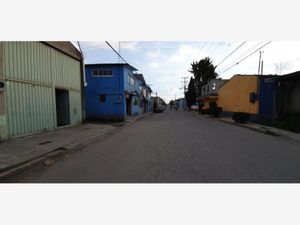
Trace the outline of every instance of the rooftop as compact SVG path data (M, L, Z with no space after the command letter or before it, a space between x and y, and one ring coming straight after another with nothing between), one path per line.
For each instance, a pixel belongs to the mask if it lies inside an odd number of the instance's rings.
M126 67L133 70L134 71L135 71L139 70L129 64L125 63L97 63L95 64L85 64L85 66L104 66L119 67Z

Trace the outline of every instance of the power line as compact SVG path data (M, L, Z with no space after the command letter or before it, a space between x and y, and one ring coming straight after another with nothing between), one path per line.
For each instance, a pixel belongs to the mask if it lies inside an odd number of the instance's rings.
M223 62L235 52L243 45L247 42L245 41L236 48L222 60L221 59L221 63L220 61L216 66L217 67L218 66Z
M259 48L257 49L253 52L242 59L225 70L220 73L221 74L227 71L233 67L237 65L241 62L243 61L258 51L267 45L271 43L271 41L268 42Z
M244 57L252 51L254 50L262 44L265 42L262 41L260 42L257 44L256 44L240 54L240 55L233 60L225 66L223 68L219 69L219 73L226 68L227 68L232 64L237 61L238 61Z

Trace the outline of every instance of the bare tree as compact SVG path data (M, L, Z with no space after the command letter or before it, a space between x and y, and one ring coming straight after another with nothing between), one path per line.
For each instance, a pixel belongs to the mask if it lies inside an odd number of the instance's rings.
M288 69L290 67L288 63L286 62L282 62L280 61L279 63L275 63L275 73L281 75L282 75L282 73L283 71Z

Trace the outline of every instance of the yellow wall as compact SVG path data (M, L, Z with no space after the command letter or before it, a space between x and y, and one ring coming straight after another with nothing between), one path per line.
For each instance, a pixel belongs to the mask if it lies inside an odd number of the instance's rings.
M222 107L224 112L245 112L254 114L258 114L258 108L259 104L258 101L252 104L249 100L249 93L253 92L257 93L257 76L252 75L235 75L220 88L218 92L218 98L217 103L218 107Z

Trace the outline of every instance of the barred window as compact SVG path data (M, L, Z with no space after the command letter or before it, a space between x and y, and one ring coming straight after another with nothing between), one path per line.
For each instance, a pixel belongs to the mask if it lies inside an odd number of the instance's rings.
M113 76L112 70L110 69L101 69L96 70L93 70L92 75L94 77L109 77Z

